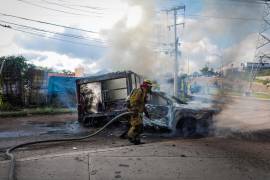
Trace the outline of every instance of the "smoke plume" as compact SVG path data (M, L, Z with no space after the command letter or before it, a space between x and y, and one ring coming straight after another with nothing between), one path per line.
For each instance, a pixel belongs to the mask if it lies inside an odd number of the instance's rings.
M220 70L221 66L228 67L232 64L237 67L243 62L252 61L254 56L256 45L257 33L260 29L263 5L253 4L251 2L239 1L235 2L204 0L203 2L204 6L197 16L193 16L187 11L185 31L180 38L182 55L179 68L182 73L198 71L204 66L207 65L216 70ZM128 26L129 16L127 11L127 15L117 22L112 29L103 32L106 36L111 46L106 56L100 63L101 67L114 71L123 70L131 70L153 79L158 79L173 72L173 60L167 55L163 55L159 52L155 52L155 47L153 47L153 41L155 41L156 15L156 5L154 0L128 0L129 7L141 7L142 17L137 25L132 26ZM264 106L259 102L254 102L242 97L236 100L231 101L231 92L243 93L246 90L241 85L246 86L248 82L240 78L237 74L233 74L229 79L217 80L218 86L223 86L222 93L225 105L220 106L223 110L219 115L215 117L215 123L217 132L224 128L229 130L228 132L235 130L246 130L262 128L266 124L265 118L270 117L267 113L262 116L258 115L256 109L259 106ZM221 100L219 92L207 97L213 102ZM247 119L249 109L255 115L251 118ZM212 86L215 80L205 83L202 79L201 83ZM161 24L166 24L165 19L162 19ZM157 36L161 39L162 33ZM260 120L254 120L260 117Z
M258 33L261 29L263 21L261 21L263 15L264 5L255 3L252 1L237 1L233 2L204 0L204 6L199 16L187 16L184 40L184 44L182 49L184 58L188 57L191 68L198 71L202 66L207 65L218 70L223 66L224 74L230 68L242 68L239 64L254 61L254 57L258 38ZM228 72L226 78L217 80L223 86L221 96L209 96L215 101L219 101L223 100L220 113L215 116L214 121L216 135L235 135L235 133L247 134L253 137L253 132L265 129L270 129L270 113L269 101L260 100L255 97L248 97L244 96L249 86L249 74ZM263 85L253 82L253 93L262 92ZM270 94L270 89L264 88L264 93ZM183 60L182 66L185 65Z
M155 48L153 45L154 38L155 6L155 2L152 0L143 1L145 0L129 0L128 3L130 7L137 7L141 9L141 18L138 24L131 27L128 26L128 22L129 14L116 23L113 28L109 31L105 32L109 41L111 46L107 55L102 61L101 65L113 71L131 70L147 77L154 78L158 77L159 75L163 74L172 70L172 63L171 59L164 55L164 57L157 52L155 52Z
M203 6L201 12L190 14L187 9L187 16L186 20L185 33L183 37L184 44L183 45L183 56L182 63L186 62L188 56L190 63L190 69L197 71L203 66L209 64L212 68L217 68L221 66L221 59L224 66L231 64L235 62L239 65L242 62L253 60L257 40L256 35L260 29L263 21L261 21L264 8L263 4L255 3L251 1L219 1L205 0L202 2Z

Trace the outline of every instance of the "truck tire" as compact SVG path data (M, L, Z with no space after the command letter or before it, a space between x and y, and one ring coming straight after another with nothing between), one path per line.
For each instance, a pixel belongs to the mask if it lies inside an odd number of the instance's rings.
M194 137L196 135L197 129L196 122L197 124L196 119L189 117L190 118L186 118L183 123L182 131L183 133L183 137L187 138L188 137Z
M197 123L195 118L189 117L185 117L187 118L180 119L177 124L176 129L176 133L179 135L183 136L184 138L193 137L196 135L197 131L197 126L196 122Z

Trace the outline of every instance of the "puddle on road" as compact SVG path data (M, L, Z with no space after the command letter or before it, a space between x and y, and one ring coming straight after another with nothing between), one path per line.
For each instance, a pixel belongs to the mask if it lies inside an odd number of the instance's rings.
M20 137L27 136L31 136L35 135L35 133L21 130L17 131L8 131L0 132L0 138L5 138Z
M77 134L81 134L87 132L89 132L89 129L82 127L78 121L70 121L68 122L58 122L42 123L30 122L25 124L19 128L21 130L15 130L17 129L5 131L0 132L0 138L9 138L24 137L31 136L48 135L53 134L66 135L70 134L72 135Z
M15 128L14 126L14 130L1 131L0 134L0 139L11 138L26 137L30 137L30 136L34 137L50 135L57 135L72 136L77 135L81 136L85 135L89 133L89 131L94 131L97 129L93 128L86 128L81 125L78 121L58 122L54 122L42 123L33 121L18 125L19 128ZM109 136L113 135L118 136L124 132L124 130L128 127L120 126L116 126L112 127L105 130L104 133L108 135ZM148 129L145 129L146 132L144 134L145 137L170 137L171 135L170 133L166 132L161 133L161 131L157 131L160 133L155 133Z

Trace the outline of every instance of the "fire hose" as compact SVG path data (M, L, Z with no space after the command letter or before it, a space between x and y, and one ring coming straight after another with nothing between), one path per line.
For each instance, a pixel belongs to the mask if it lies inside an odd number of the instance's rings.
M125 112L123 113L118 115L112 119L102 127L93 133L89 134L85 136L74 138L69 138L55 139L36 141L29 142L27 143L23 143L12 147L6 150L6 153L7 157L11 160L10 165L8 177L8 180L14 180L16 179L15 174L15 158L11 151L14 151L16 149L27 146L36 144L47 143L56 142L73 141L77 141L89 138L94 136L98 134L104 130L107 127L121 117L132 114L132 112Z

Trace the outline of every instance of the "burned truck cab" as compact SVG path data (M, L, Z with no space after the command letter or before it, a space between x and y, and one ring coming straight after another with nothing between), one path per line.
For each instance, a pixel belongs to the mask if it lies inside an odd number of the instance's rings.
M78 116L78 121L82 123L87 126L94 126L100 122L105 122L109 120L115 116L124 112L127 110L125 101L128 95L129 95L133 88L138 88L143 80L143 78L137 74L131 71L124 71L122 72L118 72L110 73L98 76L92 76L76 80L77 102Z

